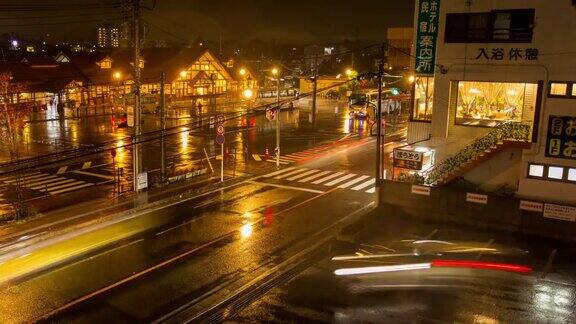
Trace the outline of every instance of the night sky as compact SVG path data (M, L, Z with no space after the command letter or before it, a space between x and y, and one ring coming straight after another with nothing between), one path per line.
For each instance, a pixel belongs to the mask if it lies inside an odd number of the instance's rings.
M385 38L386 26L411 26L414 0L157 0L155 10L143 10L145 19L152 28L151 37L174 41L189 41L199 37L216 40L221 32L224 39L246 40L256 38L264 40L276 40L280 42L295 42L306 43L318 41L335 41L354 38L357 32L360 39L380 40ZM40 37L48 31L55 41L81 39L92 40L95 26L105 21L118 22L114 18L120 18L119 9L108 9L92 5L112 2L115 0L51 0L2 0L0 4L0 33L15 32L24 37ZM54 4L64 8L71 4L90 7L79 10L51 8ZM8 13L4 11L17 5L21 11ZM152 6L154 0L144 0L145 6ZM38 6L46 6L40 10L34 10ZM44 18L35 18L21 19L21 17L39 17ZM73 23L66 25L59 24L68 21ZM52 25L40 26L47 21Z

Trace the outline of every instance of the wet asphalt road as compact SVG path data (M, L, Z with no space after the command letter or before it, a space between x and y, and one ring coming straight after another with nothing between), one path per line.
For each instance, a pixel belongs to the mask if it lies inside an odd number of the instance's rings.
M231 318L230 322L351 323L574 323L576 319L576 246L563 242L547 241L542 239L519 237L512 234L399 219L393 215L383 215L376 213L363 223L362 229L334 243L331 255L324 258L290 281L273 289ZM351 255L370 255L400 251L409 244L400 240L421 240L426 239L453 243L465 241L464 246L488 247L498 249L497 254L479 252L437 255L433 258L471 259L475 261L512 263L532 267L534 272L526 275L492 270L436 268L351 276L347 277L334 275L336 269L426 262L426 257L390 258L375 258L365 262L358 260L345 263L331 260L332 256ZM552 249L558 249L557 255L545 279L540 279Z
M191 301L249 276L262 267L276 263L279 255L303 241L312 234L370 203L374 195L366 191L370 186L357 190L336 187L344 182L356 181L355 185L366 182L373 169L374 139L357 139L354 145L285 170L286 177L277 180L272 175L196 197L183 197L175 204L154 210L140 216L63 241L53 246L22 256L9 269L19 275L0 285L0 322L5 323L32 321L61 308L51 319L79 322L147 322L161 317L180 305ZM330 173L331 180L322 184L289 180L288 171L309 175ZM81 303L75 304L80 298L85 298ZM342 178L340 183L330 184Z

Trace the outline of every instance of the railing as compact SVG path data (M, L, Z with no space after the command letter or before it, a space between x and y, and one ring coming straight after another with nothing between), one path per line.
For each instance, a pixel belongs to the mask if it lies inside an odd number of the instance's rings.
M435 185L442 179L450 175L454 172L461 166L481 156L487 150L497 145L505 140L513 140L527 142L530 140L531 132L531 126L527 124L515 122L505 122L493 129L485 135L475 140L452 156L447 158L426 171L421 177L414 177L413 182L418 182L430 185Z

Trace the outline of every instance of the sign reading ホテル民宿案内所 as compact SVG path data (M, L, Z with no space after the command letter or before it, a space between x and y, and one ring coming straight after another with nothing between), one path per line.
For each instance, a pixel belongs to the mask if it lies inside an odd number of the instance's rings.
M546 150L545 155L548 157L571 159L576 160L576 116L550 116L549 119L548 129L546 143Z
M416 29L417 29L416 37L415 70L416 74L421 75L433 75L435 66L436 44L438 32L438 23L440 0L418 0L418 17Z

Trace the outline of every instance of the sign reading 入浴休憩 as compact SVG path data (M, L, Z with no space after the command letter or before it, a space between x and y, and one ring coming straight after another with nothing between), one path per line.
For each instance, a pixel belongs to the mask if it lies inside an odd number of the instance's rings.
M480 47L475 57L476 60L503 61L509 62L516 61L538 61L539 50L536 48L521 48L515 47L507 49L499 47L492 48Z
M546 143L546 150L545 155L548 157L571 159L576 160L576 116L550 116L549 119L548 129Z
M418 15L416 39L415 72L419 75L433 75L435 66L436 44L438 32L438 23L440 0L418 0Z

